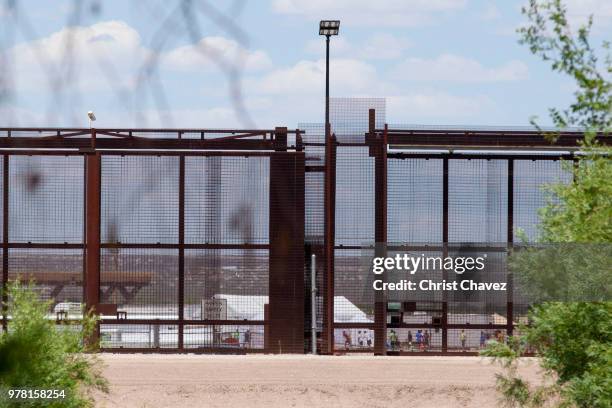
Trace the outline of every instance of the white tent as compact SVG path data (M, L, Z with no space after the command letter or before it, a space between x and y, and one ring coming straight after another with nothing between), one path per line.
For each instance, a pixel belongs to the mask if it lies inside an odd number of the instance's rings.
M224 299L227 303L227 319L236 320L264 320L264 305L268 303L268 296L242 295L236 295L218 294L214 296L217 299ZM373 323L362 310L352 303L345 296L334 296L334 321L340 323Z

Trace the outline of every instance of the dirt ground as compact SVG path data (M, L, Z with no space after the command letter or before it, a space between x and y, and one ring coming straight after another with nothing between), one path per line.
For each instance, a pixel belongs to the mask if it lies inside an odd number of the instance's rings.
M305 407L358 407L403 407L417 408L424 407L494 407L498 405L498 397L494 388L494 374L498 369L487 360L479 357L385 357L363 356L275 356L259 355L237 356L171 355L123 355L103 354L102 359L106 365L105 374L110 383L111 394L98 396L96 406L112 408L147 407L264 407L268 408ZM533 360L524 359L523 375L533 380L537 379L538 366Z

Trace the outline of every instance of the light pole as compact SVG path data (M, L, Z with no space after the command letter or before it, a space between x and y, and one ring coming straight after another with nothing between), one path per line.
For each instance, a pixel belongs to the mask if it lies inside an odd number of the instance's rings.
M325 129L326 143L330 136L329 109L329 57L330 37L338 35L339 31L340 21L338 20L321 20L320 22L319 35L322 35L326 37L326 79L325 112Z
M326 36L326 84L325 107L325 165L324 212L325 216L324 227L324 248L325 269L326 273L325 280L325 284L326 292L324 300L323 339L326 343L325 348L325 353L332 353L334 348L333 323L334 314L333 303L333 285L334 281L333 274L334 244L333 221L333 214L334 208L333 201L334 191L333 184L335 170L332 163L333 150L330 125L329 120L329 55L330 37L333 35L338 35L340 22L339 20L322 20L320 23L319 34ZM316 324L316 314L313 317L313 328ZM315 275L316 271L314 267L311 273Z

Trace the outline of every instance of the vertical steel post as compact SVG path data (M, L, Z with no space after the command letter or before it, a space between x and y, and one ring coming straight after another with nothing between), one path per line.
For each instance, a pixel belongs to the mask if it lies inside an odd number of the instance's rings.
M305 270L304 243L304 187L305 171L304 154L292 152L275 152L270 155L269 226L269 302L267 326L269 330L267 351L275 353L304 353L304 317L305 289L304 274Z
M442 233L443 247L443 258L448 257L449 225L449 161L448 157L444 157L443 160L443 229ZM442 352L445 353L448 351L448 296L446 291L443 292L442 317ZM448 275L446 269L443 269L443 279L448 281Z
M508 249L512 249L513 245L514 224L513 220L514 206L514 159L508 159L507 182L507 242ZM514 318L513 309L513 276L510 270L508 270L507 277L507 335L510 336L513 334L513 322Z
M178 346L179 350L184 350L184 292L185 288L184 267L184 254L185 250L184 245L185 225L184 227L185 209L185 156L181 155L179 158L179 192L178 237L178 242L179 246L178 255L178 316L179 323L178 332Z
M86 193L86 262L85 285L85 302L87 311L93 311L97 313L96 309L100 301L100 241L101 219L101 154L95 151L95 135L96 131L92 128L92 144L94 150L86 155L86 176L87 180ZM99 337L99 325L97 327L93 337L89 341L91 345L96 345Z
M9 155L5 154L3 158L3 237L2 271L2 328L5 332L7 329L7 306L8 296L7 292L8 284L8 261L9 251L8 247L9 239L9 177Z
M204 223L204 230L205 242L221 243L221 186L222 172L224 160L224 156L207 156L204 158L205 166L205 184L204 205L207 210ZM204 250L206 262L203 269L204 289L204 299L214 299L215 295L220 294L221 271L221 250L217 249ZM212 325L212 331L213 347L218 347L221 343L221 335L218 325Z
M324 223L324 254L325 260L325 285L323 334L324 352L331 355L334 351L334 285L335 275L334 270L335 258L335 201L336 145L334 136L332 135L327 139L325 149L325 169L324 214L325 218Z
M375 109L369 109L368 127L368 131L375 144L374 148L375 160L375 250L375 257L386 257L387 233L387 133L388 131L386 123L383 135L375 135ZM378 290L375 296L374 320L374 351L375 355L385 355L387 351L386 349L387 331L387 300L384 292Z
M311 258L311 350L313 355L317 355L317 319L316 310L317 312L316 301L317 290L316 285L316 255L312 253Z

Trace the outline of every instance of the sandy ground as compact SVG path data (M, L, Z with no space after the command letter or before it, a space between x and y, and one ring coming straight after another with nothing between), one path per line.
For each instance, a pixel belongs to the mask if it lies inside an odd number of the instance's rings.
M303 407L358 407L408 407L412 408L429 407L493 407L498 405L498 397L494 388L494 374L498 369L485 359L477 357L385 357L363 356L270 356L260 355L238 356L170 355L121 355L103 354L102 359L106 365L105 372L111 387L111 394L98 396L97 407L151 407L264 407L268 408ZM536 379L538 370L536 362L525 358L523 373L527 378Z

